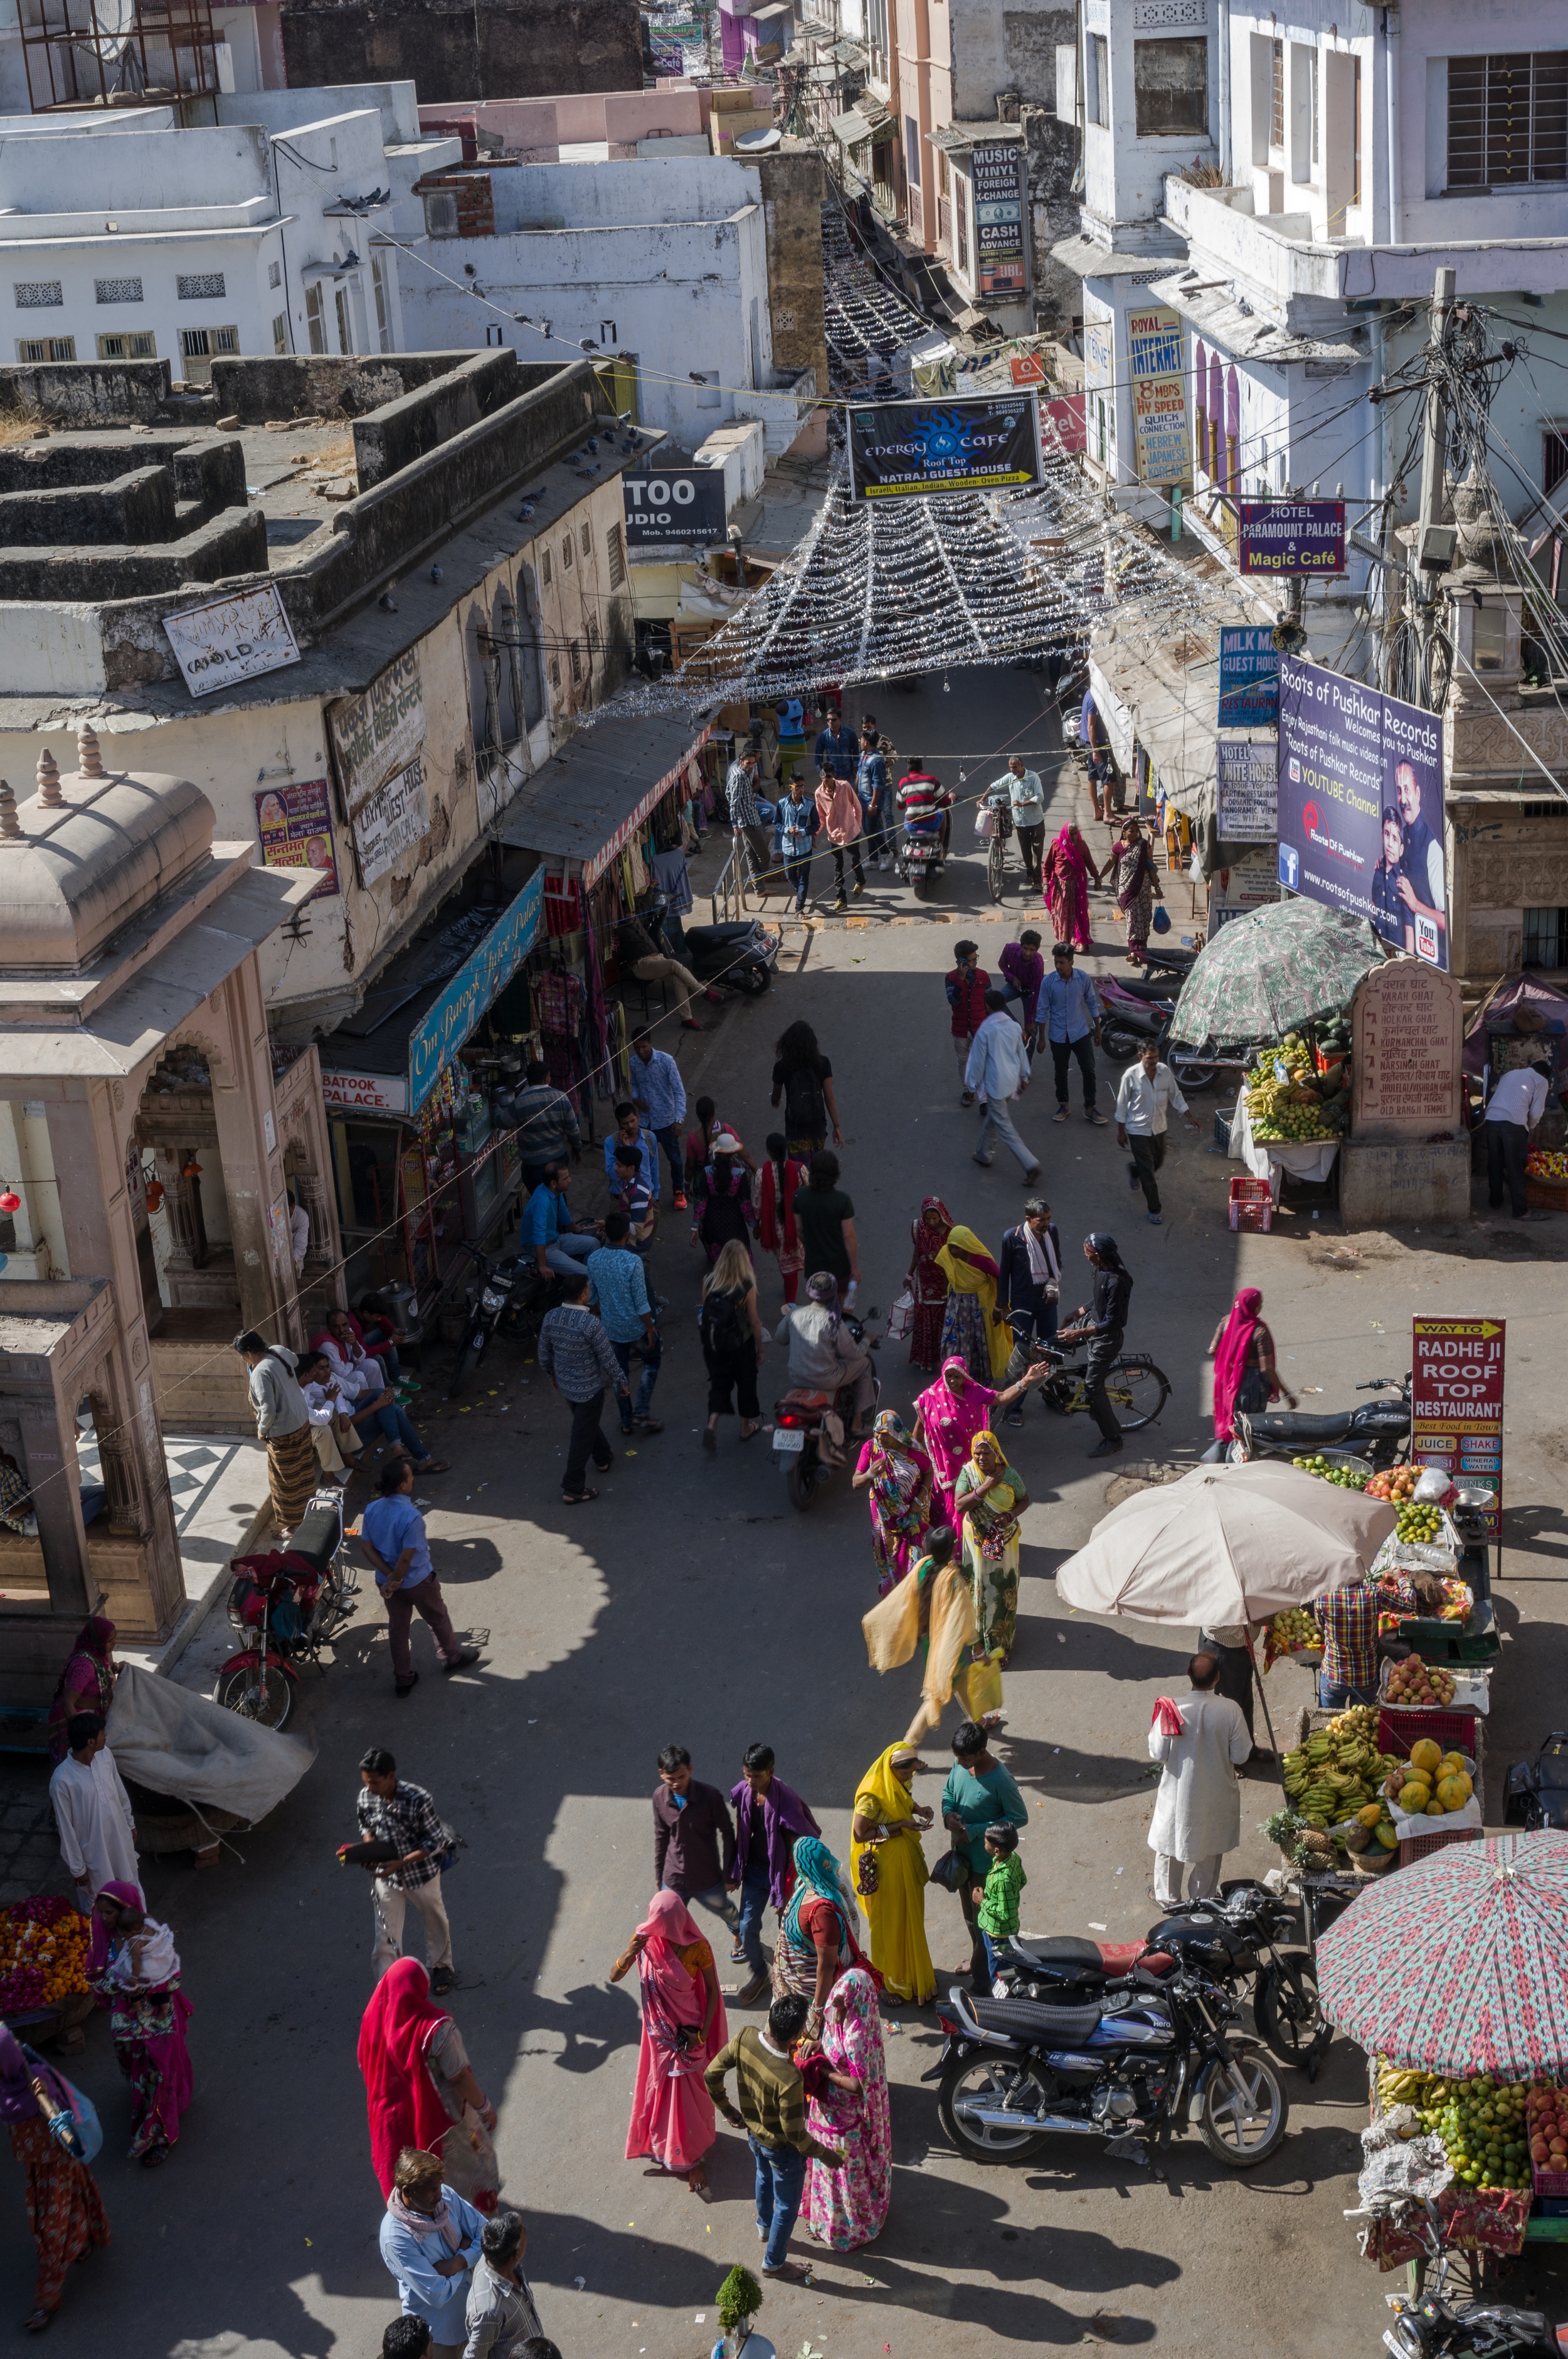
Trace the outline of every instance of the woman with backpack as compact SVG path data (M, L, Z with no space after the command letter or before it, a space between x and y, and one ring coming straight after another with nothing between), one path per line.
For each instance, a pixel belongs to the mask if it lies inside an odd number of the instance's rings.
M755 1228L757 1215L751 1190L751 1175L741 1159L741 1143L732 1133L721 1127L713 1137L711 1159L698 1173L693 1196L690 1243L703 1243L710 1265L717 1265L725 1245L735 1242L749 1257L750 1233Z
M784 1104L786 1151L791 1156L804 1160L827 1145L829 1124L834 1146L844 1145L833 1088L831 1062L820 1053L814 1029L803 1020L791 1025L776 1044L771 1105Z
M721 1249L705 1283L698 1315L698 1328L708 1380L708 1413L701 1444L706 1451L716 1451L719 1416L731 1413L732 1397L738 1400L742 1440L749 1440L762 1429L757 1381L764 1339L758 1309L754 1272L745 1244L732 1240Z

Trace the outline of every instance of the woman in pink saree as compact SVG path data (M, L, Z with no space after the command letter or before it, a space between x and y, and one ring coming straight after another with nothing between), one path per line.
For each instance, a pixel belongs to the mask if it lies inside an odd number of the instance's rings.
M973 1379L963 1358L955 1356L946 1360L937 1381L917 1397L916 1445L925 1447L933 1469L932 1521L956 1527L953 1488L970 1455L974 1436L986 1427L999 1393Z
M1091 875L1097 886L1101 883L1101 873L1093 861L1076 824L1065 825L1046 853L1044 868L1044 895L1057 941L1065 941L1082 951L1092 947L1088 901L1088 882Z
M885 2223L891 2198L891 2123L878 1993L871 1974L857 1966L839 1976L825 2003L819 2052L805 2061L808 2134L821 2145L840 2152L844 2160L835 2169L814 2158L807 2168L804 2212L808 2233L820 2243L843 2252L874 2240Z
M611 1971L611 1982L618 1982L637 1962L643 1998L642 2040L626 2149L627 2158L650 2158L668 2173L685 2175L693 2192L707 2186L703 2158L716 2138L715 2113L703 2079L706 2068L728 2038L726 2017L711 1951L677 1893L663 1890L654 1895L645 1919Z
M180 1963L169 1928L147 1917L138 1887L127 1882L107 1882L95 1897L87 1971L88 1984L111 2012L111 2031L118 2062L133 2091L131 2157L147 2169L160 2166L171 2156L178 2136L180 2116L190 2105L194 2082L184 2027L192 2009L180 1988Z

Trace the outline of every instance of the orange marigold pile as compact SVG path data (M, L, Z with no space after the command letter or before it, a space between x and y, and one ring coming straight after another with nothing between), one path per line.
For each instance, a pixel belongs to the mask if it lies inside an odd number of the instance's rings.
M59 2006L67 1995L87 1990L86 1966L90 1934L89 1922L62 1897L36 1897L0 1911L0 2015L17 2015Z

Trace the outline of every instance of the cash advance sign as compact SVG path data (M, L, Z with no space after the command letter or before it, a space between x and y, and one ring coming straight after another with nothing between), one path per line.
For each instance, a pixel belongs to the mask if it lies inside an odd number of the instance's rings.
M1311 663L1282 656L1280 664L1278 857L1280 880L1287 889L1369 921L1386 940L1445 972L1449 963L1444 879L1441 719L1437 716Z
M887 403L850 408L849 441L854 496L865 500L953 495L1031 485L1043 479L1037 401L1032 394L1016 392L1004 397Z

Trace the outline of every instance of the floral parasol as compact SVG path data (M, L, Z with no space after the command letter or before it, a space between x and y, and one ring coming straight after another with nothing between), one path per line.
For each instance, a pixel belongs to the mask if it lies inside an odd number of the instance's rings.
M1200 952L1179 995L1172 1027L1173 1038L1185 1044L1277 1041L1289 1032L1347 1006L1359 981L1383 960L1382 945L1370 922L1294 897L1235 918Z
M1568 1835L1547 1831L1454 1843L1367 1888L1318 1940L1316 1954L1321 2005L1325 2017L1366 2049L1405 2066L1461 2077L1485 2072L1518 2080L1562 2071L1568 2060Z

